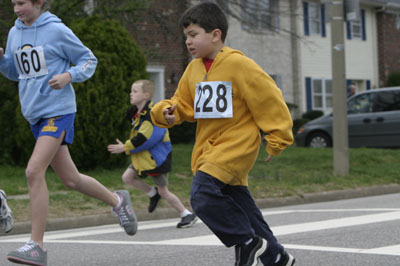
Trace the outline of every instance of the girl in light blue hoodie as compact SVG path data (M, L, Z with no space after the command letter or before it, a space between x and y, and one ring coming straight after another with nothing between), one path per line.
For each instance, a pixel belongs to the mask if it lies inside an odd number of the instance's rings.
M31 125L31 129L36 141L34 149L26 169L26 174L30 197L32 224L32 232L31 239L21 248L9 253L7 258L12 262L35 265L47 265L47 253L43 246L43 240L48 210L49 197L45 177L46 170L50 164L66 186L103 201L113 207L112 211L118 218L120 223L129 235L135 234L137 227L137 221L130 202L130 197L128 191L118 191L114 193L110 191L93 178L79 173L70 155L67 144L72 144L74 132L74 121L76 110L75 92L70 82L84 82L94 74L98 60L89 49L83 45L70 29L63 24L59 18L47 11L49 4L49 0L12 0L14 11L18 17L8 36L6 51L0 47L0 72L8 78L18 82L20 103L23 115Z

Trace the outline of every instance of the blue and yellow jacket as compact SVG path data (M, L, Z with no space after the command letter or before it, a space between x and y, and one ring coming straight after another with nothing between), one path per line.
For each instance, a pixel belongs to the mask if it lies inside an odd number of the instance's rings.
M137 107L133 106L127 113L127 119L131 122L133 126L130 133L130 139L125 142L124 147L126 155L131 155L132 164L137 171L139 176L144 177L148 175L156 175L162 173L166 173L171 170L172 160L172 146L170 140L168 129L153 125L150 115L150 110L153 104L151 101L148 101L142 111L139 114Z

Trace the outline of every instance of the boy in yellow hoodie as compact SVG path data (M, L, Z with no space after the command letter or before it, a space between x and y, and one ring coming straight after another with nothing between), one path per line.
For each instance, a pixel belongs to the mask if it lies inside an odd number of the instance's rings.
M293 144L292 120L280 90L272 79L252 60L239 51L224 46L228 28L226 16L215 3L205 2L188 9L181 17L180 24L185 35L187 48L194 58L187 67L181 78L174 96L169 100L164 100L155 105L150 112L155 125L168 128L186 121L197 121L196 139L193 150L191 166L194 176L191 188L191 204L195 213L227 247L235 246L236 261L235 266L256 266L259 258L265 266L292 266L295 262L294 257L287 253L275 237L255 203L248 189L248 173L253 166L258 154L261 139L260 130L266 132L268 158L264 161L269 162L273 156L278 155L289 145Z

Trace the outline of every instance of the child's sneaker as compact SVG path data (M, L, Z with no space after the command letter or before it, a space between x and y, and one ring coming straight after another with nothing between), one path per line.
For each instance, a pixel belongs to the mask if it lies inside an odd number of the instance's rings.
M5 192L2 190L0 190L1 205L0 210L0 228L6 233L10 232L12 230L14 222L13 215L13 214L7 203L7 200Z
M137 219L134 211L132 207L129 192L125 190L121 190L114 192L121 198L122 202L119 208L120 209L114 210L116 209L112 208L112 212L118 219L120 224L128 235L134 235L137 231Z
M290 254L285 251L284 250L281 254L281 256L280 260L276 263L275 262L274 266L293 266L295 263L295 258Z
M47 252L44 248L43 250L38 243L32 240L29 240L23 247L19 248L16 250L11 252L7 255L7 259L12 262L20 264L23 264L39 266L47 266Z
M196 215L194 214L189 214L181 218L181 221L177 224L177 228L184 228L189 227L196 223L198 219Z
M253 237L252 242L247 245L243 244L237 245L235 247L235 251L236 259L235 266L256 266L258 262L259 257L266 251L267 247L267 241L258 236L254 236L256 237Z
M148 208L148 212L151 213L155 210L161 198L160 194L158 192L157 186L155 189L156 189L156 194L152 197L150 197L150 202Z

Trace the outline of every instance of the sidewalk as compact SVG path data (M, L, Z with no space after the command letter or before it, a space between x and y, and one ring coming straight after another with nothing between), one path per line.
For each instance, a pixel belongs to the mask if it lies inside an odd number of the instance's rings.
M310 193L296 196L280 198L256 199L256 203L260 209L285 206L330 201L379 195L394 193L400 193L400 184L391 184L393 185L375 186L360 189L342 190L314 193ZM60 219L48 219L46 231L50 231L95 226L118 223L115 217L110 214L108 215L99 215L75 217ZM175 210L171 208L158 208L154 213L150 214L145 210L135 210L138 220L142 221L160 219L176 218L178 223L179 218L177 215ZM0 232L0 236L28 233L31 231L31 226L30 222L17 222L16 220L13 230L7 234Z

